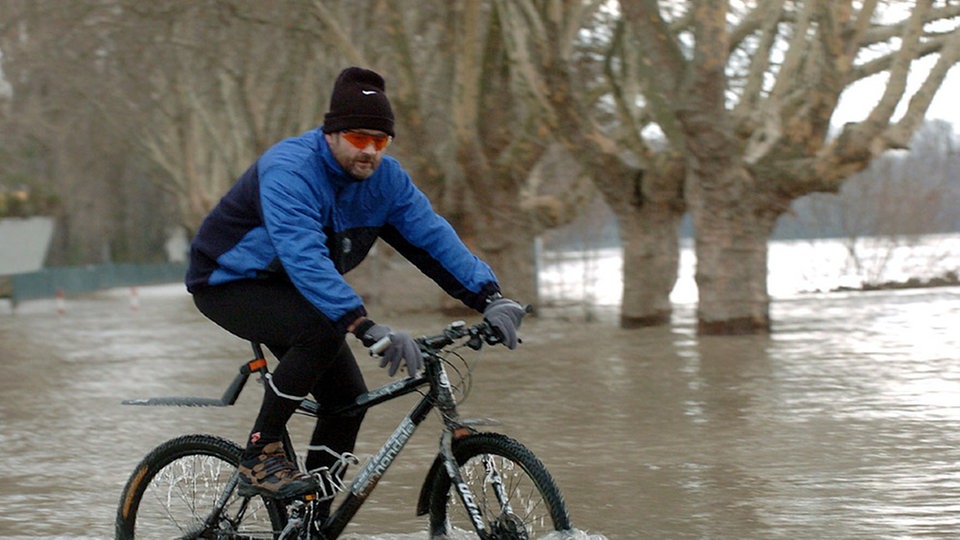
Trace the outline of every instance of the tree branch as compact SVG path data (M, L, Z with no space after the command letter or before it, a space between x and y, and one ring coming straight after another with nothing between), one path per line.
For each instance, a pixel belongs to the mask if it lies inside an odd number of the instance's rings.
M895 148L906 147L915 132L923 121L928 108L951 68L960 63L960 29L957 29L950 37L941 50L940 56L919 88L910 99L906 112L901 119L886 130L885 137L890 147Z
M872 132L879 131L881 125L888 124L905 91L910 66L917 54L925 16L931 5L933 0L918 0L915 8L911 13L901 41L901 46L894 57L890 70L890 76L879 102L868 115L864 123L867 129Z

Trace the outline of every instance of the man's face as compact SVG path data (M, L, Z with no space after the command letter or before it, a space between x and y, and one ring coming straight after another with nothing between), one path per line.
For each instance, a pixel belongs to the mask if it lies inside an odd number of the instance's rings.
M349 175L358 180L366 179L373 174L379 165L391 138L385 133L377 130L354 129L324 135L336 160Z

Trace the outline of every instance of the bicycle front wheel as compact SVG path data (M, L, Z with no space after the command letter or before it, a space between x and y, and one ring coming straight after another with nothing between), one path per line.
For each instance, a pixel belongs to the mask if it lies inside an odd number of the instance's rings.
M478 433L456 440L452 448L462 476L470 491L470 496L481 514L485 529L477 531L481 539L529 539L541 537L553 531L571 530L570 520L561 493L543 464L532 452L516 440L501 434L491 433ZM430 497L429 509L431 533L434 537L457 537L465 532L477 529L448 475L442 472L436 475Z
M122 493L116 519L116 539L171 538L231 538L272 539L284 526L284 509L272 501L257 497L244 499L236 494L237 472L241 448L231 441L210 435L186 435L163 443L147 455L135 469Z

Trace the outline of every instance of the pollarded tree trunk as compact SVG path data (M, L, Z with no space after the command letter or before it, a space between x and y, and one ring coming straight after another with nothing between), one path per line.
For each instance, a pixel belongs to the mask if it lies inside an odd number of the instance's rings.
M767 242L776 219L757 215L755 202L747 201L735 206L724 206L711 201L713 193L689 194L690 199L699 197L705 200L703 206L690 204L696 232L696 245L697 262L695 278L699 293L698 314L698 333L711 335L764 333L770 331L769 298L767 287Z
M765 333L770 331L769 296L767 288L767 243L781 209L788 202L777 202L755 179L741 163L736 154L723 151L724 144L710 144L723 136L712 130L704 130L696 138L701 144L691 144L692 158L688 162L685 194L695 229L695 245L697 258L695 279L698 287L698 333L715 335Z
M639 210L630 214L618 216L623 252L623 294L620 319L622 328L633 328L668 324L673 311L669 296L676 282L679 259L679 226L682 214L661 209Z
M682 188L683 169L679 161L665 154L649 161L647 169L636 177L632 190L623 181L628 175L624 169L619 172L620 182L615 182L608 178L595 180L617 218L623 251L623 295L621 305L621 327L632 328L669 324L672 313L670 295L677 279L679 259L679 230L684 211ZM608 162L606 170L615 170L614 166Z
M904 148L947 73L960 59L960 30L954 22L958 7L930 1L912 2L909 17L880 25L883 2L758 2L748 8L728 2L665 2L624 0L619 3L643 48L640 74L648 88L644 96L675 150L684 153L686 166L685 195L696 229L699 331L710 334L769 332L769 297L766 286L767 241L778 216L791 200L816 191L836 191L848 175L859 170L888 148ZM842 91L854 82L882 72L888 73L886 87L865 121L847 124L837 137L829 137L830 122ZM914 95L905 93L915 60L935 52L939 57ZM902 104L907 106L903 119L890 123ZM883 51L864 62L863 51Z
M726 48L730 40L726 30L726 9L721 3L702 3L693 9L696 44L693 57L683 83L683 102L677 109L677 118L684 134L686 167L685 196L695 226L697 260L696 279L699 297L698 310L698 331L702 334L764 333L770 330L769 299L766 284L767 241L776 215L764 210L764 186L758 184L747 169L742 157L740 140L726 110Z

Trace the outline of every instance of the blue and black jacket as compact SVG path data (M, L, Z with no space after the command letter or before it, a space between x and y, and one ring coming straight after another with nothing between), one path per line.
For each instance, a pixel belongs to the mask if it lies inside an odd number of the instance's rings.
M393 157L384 156L378 169L368 178L359 182L346 174L333 155L319 127L300 136L281 141L264 153L240 178L205 219L191 245L186 284L189 291L238 280L278 277L289 279L300 292L342 332L358 317L367 314L361 299L342 276L362 261L378 238L384 239L452 296L481 313L489 296L500 291L492 269L469 251L446 220L435 213L428 200Z

